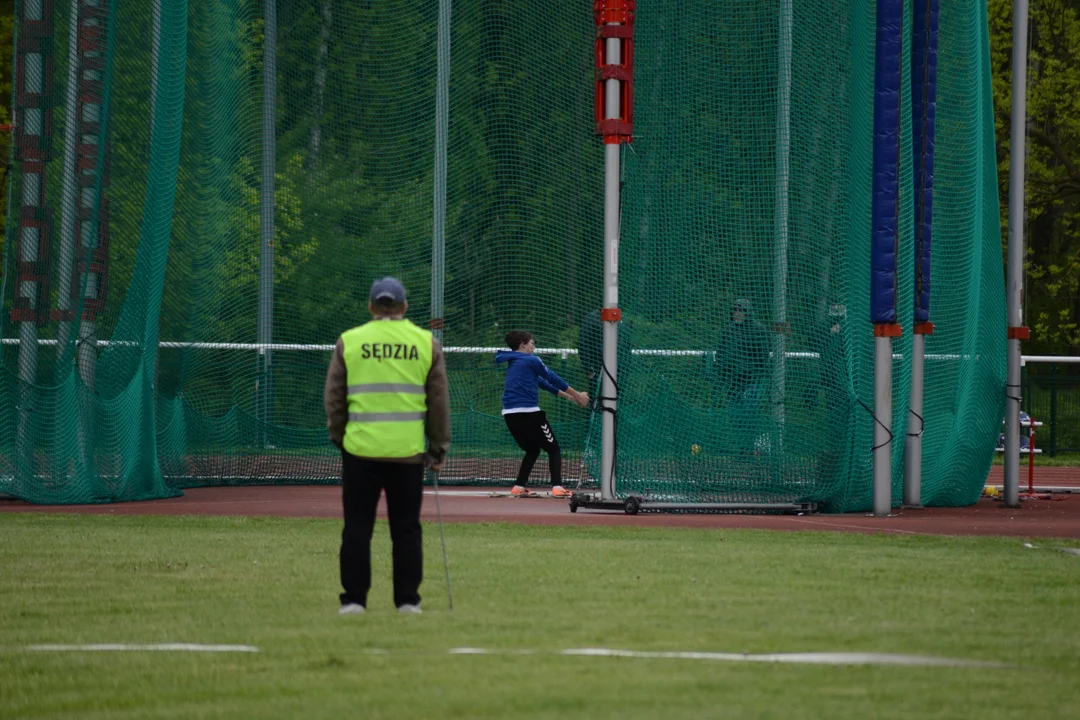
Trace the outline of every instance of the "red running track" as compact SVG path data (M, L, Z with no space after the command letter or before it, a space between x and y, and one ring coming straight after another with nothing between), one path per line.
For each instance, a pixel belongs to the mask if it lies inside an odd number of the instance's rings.
M509 498L504 489L444 488L441 498L443 519L448 522L507 522L540 525L630 525L642 527L738 528L800 531L831 531L868 533L1080 538L1080 494L1062 494L1055 500L1025 500L1018 509L1006 509L1001 501L984 497L969 508L896 509L893 516L878 519L862 513L831 515L660 514L651 512L630 517L621 512L586 511L570 514L567 501L548 498ZM0 501L0 512L41 513L88 513L114 515L242 515L337 518L341 516L339 486L249 486L187 489L183 497L152 501L95 505L44 506L9 500ZM1077 476L1078 469L1044 468L1037 470L1036 485L1063 485L1067 475ZM436 501L428 487L423 510L425 520L436 520ZM987 483L994 484L993 470Z

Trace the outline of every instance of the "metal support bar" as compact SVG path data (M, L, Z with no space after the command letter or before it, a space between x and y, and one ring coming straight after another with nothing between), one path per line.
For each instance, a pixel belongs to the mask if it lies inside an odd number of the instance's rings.
M925 349L925 334L915 333L913 337L911 372L911 383L905 443L903 505L911 507L918 507L922 506L921 495L922 452Z
M82 53L77 52L79 25L77 21L81 0L71 0L70 5L69 49L69 63L65 96L65 108L64 159L63 163L59 263L57 304L59 311L58 335L60 352L64 353L70 342L74 323L75 279L75 261L78 243L76 215L76 208L79 198L76 169L79 129L79 72Z
M1022 324L1025 200L1026 90L1028 24L1028 0L1014 0L1012 51L1012 78L1007 266L1007 320L1009 328L1020 328ZM1004 471L1004 500L1006 507L1019 507L1019 415L1021 404L1021 340L1018 333L1010 331L1007 346L1006 415Z
M779 435L777 439L777 455L783 468L786 388L787 301L790 203L791 109L792 78L793 0L780 0L778 36L778 84L775 137L776 153L774 211L775 261L774 297L775 325L782 330L776 334L775 378L772 401Z
M891 509L892 382L892 338L887 336L876 336L874 340L875 363L874 386L873 470L873 515L880 517L889 516Z
M603 410L601 421L601 497L607 501L614 501L616 488L617 394L617 365L618 323L619 287L618 283L621 207L620 176L621 144L625 138L617 135L605 135L604 215L603 352L603 368L601 384L601 406ZM622 87L624 81L613 76L604 81L604 120L629 119L623 118ZM601 27L617 27L627 24L632 3L626 3L622 0L605 0L597 17ZM597 60L602 66L617 66L622 63L624 38L616 36L603 37L603 58ZM594 10L601 4L595 3Z
M569 502L571 513L581 509L622 511L629 515L635 515L641 512L698 512L745 513L774 513L803 514L817 512L817 503L803 502L677 502L651 499L647 497L629 496L625 500L605 499L600 495L592 493L574 493Z
M431 328L436 338L442 341L444 322L445 261L447 183L448 124L449 116L449 86L451 47L451 0L439 0L439 9L437 39L437 65L435 119L435 158L433 186L434 206L431 287Z
M260 204L260 242L257 321L257 341L261 346L273 342L274 272L276 129L276 56L277 24L275 0L267 0L264 4L263 93L262 118L262 150ZM257 373L256 414L261 426L272 423L272 350L267 349L259 351Z

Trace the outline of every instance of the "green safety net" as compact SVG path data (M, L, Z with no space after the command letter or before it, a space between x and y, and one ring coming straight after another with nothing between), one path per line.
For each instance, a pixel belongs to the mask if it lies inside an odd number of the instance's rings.
M76 0L45 5L48 23L27 24L24 0L17 10L19 38L46 33L44 73L52 120L35 140L47 152L42 172L17 148L5 242L0 387L0 491L34 502L102 502L163 497L203 484L336 483L341 461L327 440L321 394L330 347L341 332L366 320L367 291L373 278L394 274L409 288L409 316L424 328L440 318L451 387L453 444L443 483L511 485L521 456L499 414L503 375L492 359L510 329L533 331L547 364L578 389L598 395L603 263L603 147L593 132L593 17L586 1L443 0L358 1L280 0L276 6L276 73L264 77L266 6L252 1ZM832 511L867 509L871 499L873 372L868 267L874 28L873 2L641 2L637 7L634 143L623 147L617 492L684 501L813 501ZM931 318L938 327L927 343L923 496L926 504L969 504L982 490L1004 409L1004 306L985 6L962 0L941 7ZM893 499L900 499L910 366L913 255L910 114L904 118L899 311L906 335L894 344ZM600 415L545 394L541 401L562 447L567 484L595 485L600 473ZM439 20L449 37L445 177L439 171ZM34 258L19 237L28 197L52 230ZM50 278L48 288L26 281L32 265ZM72 44L86 22L101 29ZM543 458L531 482L548 482ZM273 170L272 207L263 165ZM44 176L41 196L26 190ZM746 321L731 325L736 304Z

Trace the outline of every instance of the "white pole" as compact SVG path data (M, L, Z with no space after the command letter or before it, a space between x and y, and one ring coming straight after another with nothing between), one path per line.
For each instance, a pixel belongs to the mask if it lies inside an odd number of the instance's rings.
M879 517L888 516L892 507L891 486L892 458L892 388L893 366L892 337L901 335L896 313L896 256L898 252L898 213L901 149L899 145L902 78L902 45L901 30L904 9L902 0L877 0L875 63L873 189L871 233L871 318L874 324L874 383L872 500L873 514ZM891 246L891 257L884 255L886 240ZM892 304L890 308L883 307L886 301Z
M1022 311L1025 201L1026 87L1028 19L1028 0L1014 0L1012 64L1012 82L1007 269L1007 317L1009 329L1018 328L1023 324ZM1007 402L1005 418L1004 497L1006 507L1019 507L1019 483L1021 352L1020 339L1010 331L1007 350Z
M604 247L604 288L603 307L610 310L619 307L618 282L620 230L620 143L605 144ZM615 446L616 434L615 429L618 328L617 323L604 321L603 326L603 367L601 392L607 411L603 412L601 430L602 454L600 487L602 500L615 500ZM605 119L616 119L620 117L620 83L616 78L605 81ZM621 39L608 37L605 41L605 64L614 65L621 63Z
M60 311L56 360L58 370L76 352L72 335L75 328L83 329L75 315L78 305L76 294L82 289L75 278L75 260L79 245L81 224L77 219L77 208L83 201L76 164L81 131L80 105L78 99L83 70L81 61L84 53L79 47L82 0L71 0L69 14L69 61L65 99L65 125L59 251L59 267L57 305ZM92 441L94 429L91 420L78 408L71 408L77 421L78 445L78 456L82 458L84 471L92 472ZM85 352L77 356L79 363L78 370L86 385L92 388L94 383L93 366L88 365ZM62 431L63 425L58 423L57 430Z
M154 140L154 128L156 121L156 98L159 81L160 63L161 28L161 0L153 0L152 11L152 55L150 105L150 147L153 148ZM160 367L161 353L157 351L154 355L153 386L155 394L160 387Z
M264 0L263 90L262 121L262 148L260 206L260 239L257 324L257 342L263 345L271 343L273 335L275 200L276 137L276 43L277 29L275 0ZM272 422L271 391L272 354L270 350L260 351L258 368L257 417L260 422L266 424Z
M779 435L778 451L782 462L785 412L784 403L786 392L786 295L788 274L790 155L791 143L790 129L791 111L793 0L781 0L778 35L778 89L776 129L775 209L776 275L774 290L774 303L778 328L776 378L773 397Z
M59 259L58 294L57 301L61 314L58 332L58 354L66 354L74 319L67 319L67 314L73 311L73 275L77 243L76 224L77 179L76 174L76 158L79 124L77 100L81 54L78 50L79 8L80 0L71 0L70 10L68 82L65 94L65 131L63 167Z
M451 0L439 0L439 14L437 40L437 67L435 131L434 206L431 288L431 311L432 329L435 337L441 341L443 336L445 277L445 249L449 99L449 86L451 39Z
M96 321L83 319L78 323L79 335L77 355L77 368L84 385L93 391L96 384L96 366L97 354ZM102 154L94 169L82 171L84 176L94 180L92 184L81 186L79 203L84 210L100 209L103 193L102 187L104 168ZM78 118L80 123L94 123L101 127L97 135L89 134L82 136L83 144L96 146L99 153L103 153L106 137L103 124L106 113L104 103L82 103L82 116ZM83 255L88 258L100 242L97 213L91 213L91 219L76 221L76 245L81 246ZM82 302L98 298L100 274L87 271ZM107 55L104 38L99 48L92 50L82 49L81 53L101 51L102 56ZM104 23L109 21L87 20L86 25L97 25L99 29L105 29ZM96 79L103 81L108 70L94 70ZM80 18L79 22L81 28L84 20ZM85 79L80 76L80 84ZM85 6L88 0L82 0Z
M873 477L873 512L876 517L887 517L891 510L891 472L892 376L893 372L892 339L886 336L876 336L874 340L875 362L874 387Z
M912 507L921 507L922 436L923 428L925 344L925 335L916 331L913 335L911 375L911 382L905 450L903 504Z
M915 120L913 131L919 133L919 147L917 151L915 188L917 203L915 223L917 238L915 245L916 275L915 299L917 310L926 310L924 318L921 311L914 317L910 392L904 452L904 477L902 503L908 507L921 507L922 439L924 431L925 357L925 339L927 330L932 332L933 325L929 321L929 307L922 307L923 281L929 281L929 277L923 277L925 249L932 236L926 227L928 214L927 181L930 177L926 167L931 157L929 153L932 143L930 119L931 105L935 98L933 81L937 74L932 74L937 46L936 0L929 0L924 8L922 48L914 48L922 57L922 78L912 78L913 86L917 85L921 94L918 99L922 108L922 117Z

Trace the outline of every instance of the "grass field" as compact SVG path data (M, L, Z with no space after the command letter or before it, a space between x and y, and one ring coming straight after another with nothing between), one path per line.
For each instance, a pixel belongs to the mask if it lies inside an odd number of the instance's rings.
M446 526L456 608L448 613L437 528L426 527L427 576L423 616L398 616L390 603L388 542L385 523L376 528L375 585L366 616L336 615L338 522L325 520L0 514L0 718L635 718L639 717L808 718L1080 718L1080 558L1053 550L1068 541L1036 541L1032 550L1016 539L462 524ZM559 650L588 647L643 651L696 651L736 653L887 652L1000 662L1010 668L823 666L680 659L563 656ZM165 652L35 652L26 648L37 643L174 643L251 644L259 653L225 654ZM450 655L459 646L505 651L505 655Z

